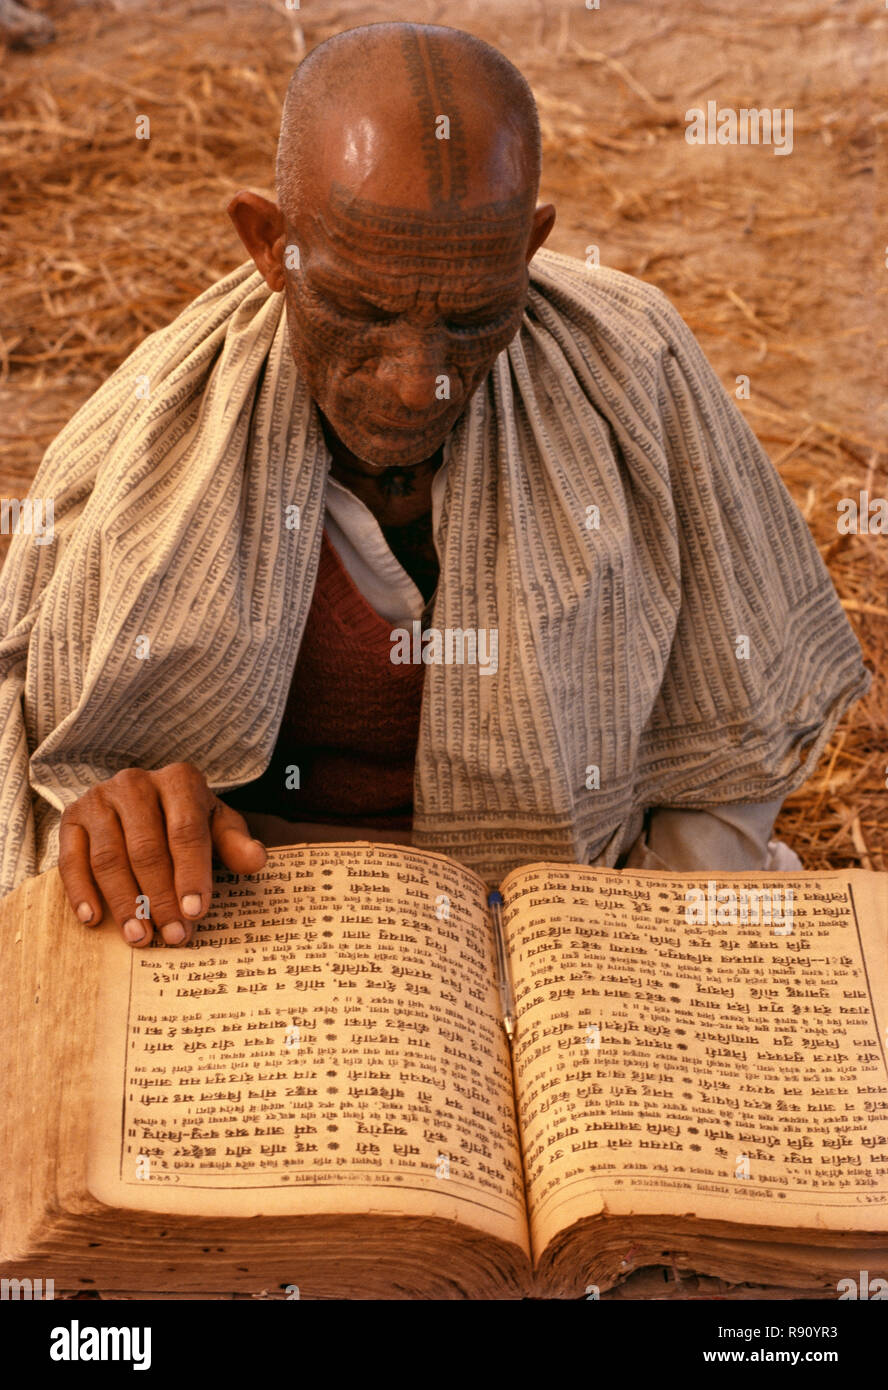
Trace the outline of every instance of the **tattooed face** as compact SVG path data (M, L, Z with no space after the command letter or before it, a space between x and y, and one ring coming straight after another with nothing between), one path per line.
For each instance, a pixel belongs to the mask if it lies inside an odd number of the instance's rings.
M389 206L349 195L342 186L334 183L327 206L317 214L311 234L300 245L300 270L289 273L285 286L291 350L315 400L344 444L360 459L380 467L403 466L426 459L442 443L498 355L517 332L526 301L528 278L525 256L528 237L528 211L525 197L442 215Z
M333 120L317 122L310 183L318 199L314 206L304 196L299 215L300 270L289 272L285 289L292 350L317 403L343 444L362 461L382 467L405 466L428 458L444 440L496 358L517 332L529 287L526 260L532 217L524 150L508 115L494 117L484 83L462 73L453 40L417 26L393 25L387 42L385 82L376 75L373 99L348 95Z
M554 207L532 207L539 163L525 89L503 75L501 58L478 52L471 37L453 29L396 22L363 27L329 39L297 69L292 106L285 105L279 154L280 207L244 190L233 199L228 212L271 289L284 291L290 349L323 419L328 442L342 465L375 478L385 469L411 469L434 457L498 356L518 331L530 284L527 263L552 228ZM298 267L287 248L298 247ZM289 151L299 151L291 170Z

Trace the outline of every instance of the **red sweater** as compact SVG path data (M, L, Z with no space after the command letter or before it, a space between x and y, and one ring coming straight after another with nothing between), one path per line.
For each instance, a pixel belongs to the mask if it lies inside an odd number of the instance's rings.
M424 665L391 663L391 622L377 614L353 583L324 530L316 584L277 742L269 767L260 778L223 796L236 809L274 814L290 820L410 830L412 823L412 787L422 699ZM287 766L299 767L299 788L287 789Z

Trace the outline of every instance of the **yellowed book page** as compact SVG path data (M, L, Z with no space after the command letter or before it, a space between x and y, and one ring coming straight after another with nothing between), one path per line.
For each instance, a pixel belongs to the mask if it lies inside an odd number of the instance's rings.
M595 1213L692 1215L705 1219L847 1232L888 1230L888 1070L886 1064L888 953L888 876L852 871L771 875L627 873L581 866L535 865L511 873L504 882L505 922L517 1004L515 1074L534 1256L564 1227Z
M131 950L113 930L107 931L89 1184L93 1196L114 1206L203 1215L384 1212L445 1217L529 1249L508 1048L501 1026L484 886L472 873L441 855L401 847L350 842L273 849L264 871L251 877L219 873L213 909L189 948Z

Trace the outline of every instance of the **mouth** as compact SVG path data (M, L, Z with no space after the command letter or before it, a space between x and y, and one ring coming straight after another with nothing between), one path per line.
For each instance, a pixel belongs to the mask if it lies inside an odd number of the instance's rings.
M427 420L410 422L401 420L391 420L379 414L365 416L355 422L359 428L375 430L382 430L394 433L412 436L427 435L432 434L442 423L442 416L431 421Z
M444 425L451 411L439 411L436 415L420 417L388 416L383 410L365 406L356 399L347 405L342 415L343 423L347 420L352 428L364 430L371 429L384 429L406 434L429 434Z
M451 427L451 416L438 416L432 421L416 421L392 420L378 413L357 407L332 426L339 440L367 469L381 471L394 466L409 466L428 457L440 446Z
M363 429L375 432L384 432L393 434L414 436L428 432L428 427L424 426L410 425L385 420L379 417L367 419L363 423Z

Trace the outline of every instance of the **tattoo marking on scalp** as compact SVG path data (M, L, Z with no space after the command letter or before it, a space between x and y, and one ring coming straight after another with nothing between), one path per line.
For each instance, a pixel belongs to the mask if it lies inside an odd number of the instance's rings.
M467 190L467 152L462 124L453 95L448 64L448 54L437 44L434 51L427 35L409 29L401 38L401 49L410 84L421 118L421 148L428 179L428 189L431 205L435 210L458 207L465 199ZM435 133L436 118L442 114L450 116L450 139L438 139Z

